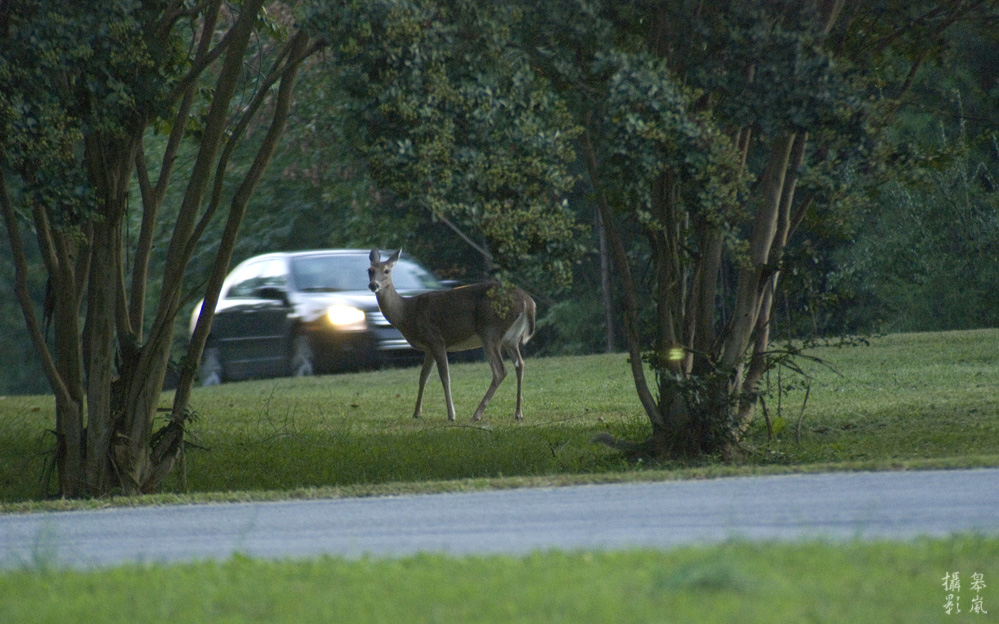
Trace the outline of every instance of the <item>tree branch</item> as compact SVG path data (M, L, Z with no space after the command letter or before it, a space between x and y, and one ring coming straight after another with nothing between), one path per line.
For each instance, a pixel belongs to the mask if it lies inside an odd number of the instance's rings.
M181 376L175 396L171 418L175 422L182 422L185 417L198 362L207 340L222 284L228 271L239 229L252 193L259 182L274 153L290 112L295 81L298 70L305 58L318 48L306 46L308 38L301 30L292 38L287 61L282 72L280 84L269 128L249 170L234 194L230 206L229 216L218 247L216 258L206 291L203 305L192 337L188 347L187 358L188 365L181 371Z
M217 3L217 0L205 0L189 9L183 10L184 0L172 0L170 6L164 10L162 17L156 22L155 35L156 39L163 39L172 29L176 21L184 17L193 17L205 10L211 3Z
M759 316L762 282L770 259L778 224L783 193L795 137L794 132L775 139L761 182L763 196L757 209L749 241L749 265L739 271L737 291L732 315L726 327L720 362L723 367L734 369L744 357Z
M638 327L638 308L636 290L626 250L605 197L599 188L599 170L595 152L590 136L589 123L586 123L580 138L581 146L589 176L596 195L598 208L604 225L621 281L622 293L624 297L624 327L630 362L637 393L649 419L655 429L665 429L665 420L650 390L645 377L644 365Z
M148 269L152 252L153 241L160 204L155 199L155 192L150 182L144 153L141 144L135 155L135 167L143 205L139 238L137 242L132 273L131 296L129 308L131 330L137 342L141 343L142 339Z
M920 27L925 26L941 16L945 16L940 23L932 27L931 31L933 35L930 39L934 40L958 20L994 0L977 0L963 7L963 2L956 3L960 6L948 13L948 6L936 6L920 16L912 19L888 35L874 42L870 48L876 55L883 52L896 41L910 32Z
M229 108L234 93L240 79L244 52L256 19L264 0L248 0L243 5L236 23L227 35L227 39L234 42L228 49L216 83L216 91L209 110L202 139L191 175L189 179L166 254L166 266L157 313L157 326L151 331L163 333L171 330L164 325L172 324L174 312L179 302L179 290L189 255L189 243L219 149L225 135Z
M210 47L214 32L215 26L218 20L222 0L209 0L204 3L205 11L205 17L199 40L198 49L189 71L178 83L168 96L167 101L175 101L179 96L196 83L202 72L223 54L228 48L236 35L237 28L229 29L221 40L214 48ZM249 10L245 5L242 10ZM242 12L236 22L243 16Z
M6 174L0 169L0 206L7 231L15 267L14 282L15 294L22 311L33 344L47 378L56 396L63 402L70 402L71 396L57 368L36 315L27 285L28 262L22 242L15 212L6 187Z
M823 35L829 34L838 18L845 4L845 0L819 0L818 5L820 28Z
M265 100L271 88L289 67L296 67L304 58L298 59L290 58L296 37L287 41L275 60L269 73L259 84L251 100L244 109L238 121L226 139L222 153L215 167L211 196L205 210L194 229L187 246L187 256L193 254L195 247L202 237L213 217L221 200L224 188L225 175L232 155L252 120Z
M458 235L464 241L484 258L488 266L492 266L494 260L493 256L489 250L474 242L470 237L448 218L443 215L431 212L432 216L439 220Z

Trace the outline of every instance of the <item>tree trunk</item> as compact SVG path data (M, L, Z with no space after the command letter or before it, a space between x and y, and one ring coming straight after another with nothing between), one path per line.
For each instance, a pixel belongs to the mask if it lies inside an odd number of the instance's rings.
M596 219L599 247L599 258L601 293L601 302L604 314L605 334L605 353L613 353L616 349L614 314L610 259L606 231L600 212L596 211Z
M637 292L631 272L630 263L624 243L614 221L611 209L600 189L599 166L588 128L584 128L581 138L581 145L584 160L591 183L596 191L596 201L618 273L624 306L624 331L634 383L641 403L654 428L666 426L662 414L646 380L640 336Z

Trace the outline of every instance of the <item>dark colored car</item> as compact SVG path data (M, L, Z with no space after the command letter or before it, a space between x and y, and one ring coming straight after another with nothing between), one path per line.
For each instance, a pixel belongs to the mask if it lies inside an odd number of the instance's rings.
M222 287L209 339L204 350L199 376L202 384L212 385L231 380L290 375L300 376L373 367L396 360L420 361L423 355L411 347L397 330L390 325L379 310L375 296L368 289L369 250L324 250L267 254L247 259L230 272ZM430 272L411 259L403 257L392 274L397 288L403 295L445 288ZM192 334L201 308L200 302L192 314L190 329Z

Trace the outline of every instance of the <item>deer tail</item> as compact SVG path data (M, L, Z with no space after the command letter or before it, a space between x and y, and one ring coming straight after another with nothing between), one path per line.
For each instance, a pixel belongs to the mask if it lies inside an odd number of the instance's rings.
M527 327L521 338L521 344L526 344L534 335L536 328L536 305L532 298L527 297L525 301L525 307L524 314L526 315Z

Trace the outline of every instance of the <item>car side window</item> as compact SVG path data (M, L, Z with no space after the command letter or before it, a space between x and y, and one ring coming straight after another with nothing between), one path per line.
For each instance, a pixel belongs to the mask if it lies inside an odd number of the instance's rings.
M285 288L287 284L287 278L284 261L277 259L273 259L252 264L241 270L234 278L234 282L228 293L228 298L258 298L257 290L263 287L272 287Z
M262 266L262 262L257 262L240 269L238 273L233 276L233 283L228 292L228 298L245 298L252 297L256 282Z
M288 280L286 266L284 261L279 259L274 259L264 263L259 276L259 282L255 288L270 287L285 289L287 288Z
M440 284L434 276L420 266L412 262L408 262L404 258L397 266L393 276L394 284L397 290L418 290L437 289L441 288Z

